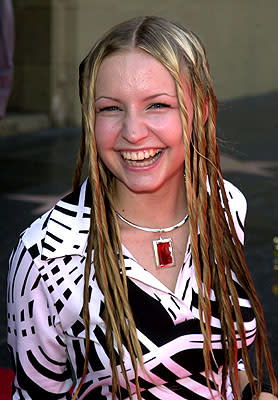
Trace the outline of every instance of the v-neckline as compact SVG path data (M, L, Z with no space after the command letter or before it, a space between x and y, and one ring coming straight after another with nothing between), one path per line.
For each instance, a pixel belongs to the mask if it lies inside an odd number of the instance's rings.
M122 242L122 248L123 254L133 261L137 266L142 271L150 277L150 282L153 282L155 287L163 291L172 295L181 300L182 300L177 292L182 273L185 266L190 256L190 250L189 252L190 244L190 235L188 235L188 238L182 266L180 268L175 285L174 291L169 288L163 283L154 275L140 264L138 261L124 244ZM137 276L132 274L128 268L127 272L127 276L132 275L130 276L134 278L140 280L144 283L151 286L151 284L147 281L143 280L141 275Z

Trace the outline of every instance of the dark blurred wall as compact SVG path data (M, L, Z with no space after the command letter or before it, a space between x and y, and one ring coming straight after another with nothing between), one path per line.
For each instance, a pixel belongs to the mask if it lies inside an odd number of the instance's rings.
M79 63L102 32L114 24L128 18L139 15L161 15L177 21L197 32L206 46L218 99L225 100L245 96L262 94L278 90L278 75L277 26L278 0L151 0L117 0L14 0L16 30L15 69L14 87L9 105L10 110L29 112L42 112L49 115L54 125L78 124L80 120L80 110L77 85Z

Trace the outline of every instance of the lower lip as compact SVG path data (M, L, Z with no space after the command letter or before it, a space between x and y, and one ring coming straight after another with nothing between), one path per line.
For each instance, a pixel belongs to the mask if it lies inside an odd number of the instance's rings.
M164 152L163 149L160 153L159 157L154 161L148 165L132 165L130 164L120 155L121 162L124 166L127 169L131 171L145 171L153 168L157 166L157 165L163 157Z

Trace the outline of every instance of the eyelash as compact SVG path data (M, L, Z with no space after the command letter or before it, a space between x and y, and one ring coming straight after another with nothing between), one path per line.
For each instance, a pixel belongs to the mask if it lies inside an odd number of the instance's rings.
M153 108L154 109L169 108L170 108L170 105L169 104L161 103L155 103L148 107L149 109Z
M99 109L99 112L108 111L114 111L119 110L119 107L115 106L107 106L109 107L104 107Z
M170 108L170 106L169 104L161 103L153 103L155 104L151 104L147 109L155 109ZM115 111L122 110L119 107L115 106L110 106L106 107L100 108L98 112L111 111Z

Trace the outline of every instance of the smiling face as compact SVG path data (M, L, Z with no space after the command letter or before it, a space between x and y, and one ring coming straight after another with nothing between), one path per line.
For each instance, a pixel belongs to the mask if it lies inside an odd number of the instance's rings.
M176 92L175 83L168 70L156 59L141 49L135 49L124 52L119 52L105 58L100 67L96 80L95 101L96 110L95 133L96 142L99 155L106 166L116 178L116 187L138 193L150 193L155 192L163 187L169 188L170 184L180 185L184 180L183 176L184 160L184 147L182 135L182 127ZM185 99L189 117L189 133L191 133L192 117L192 104L188 88L185 84Z

